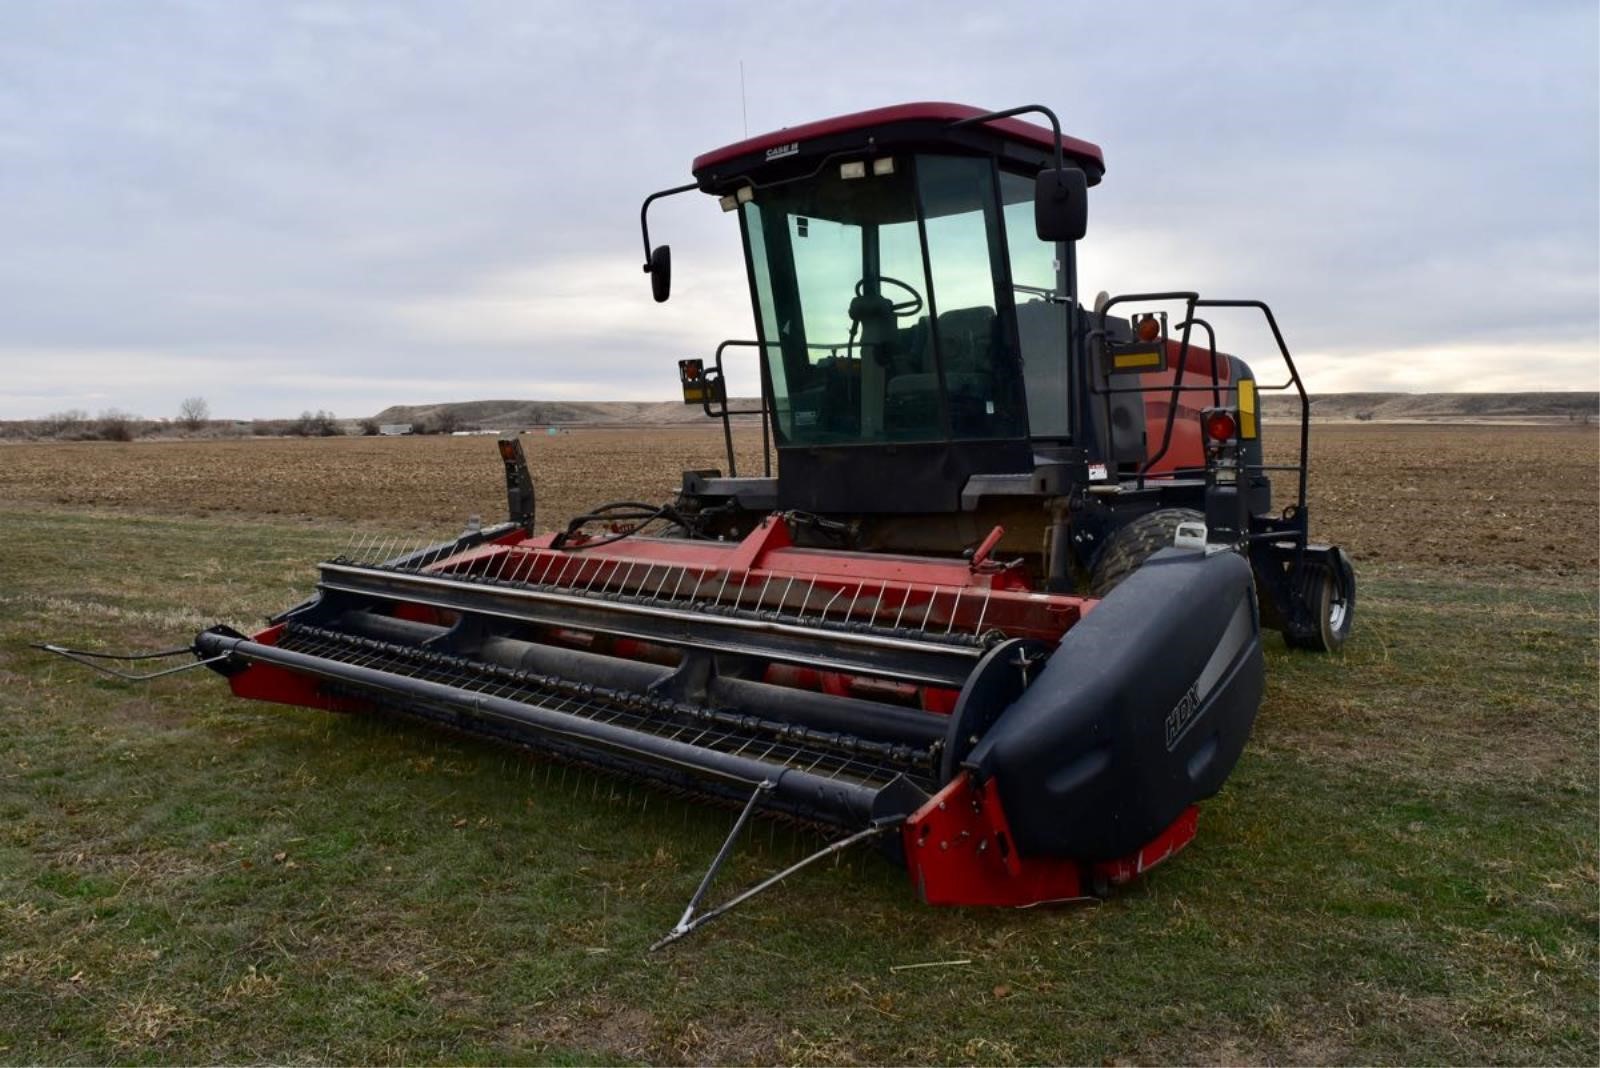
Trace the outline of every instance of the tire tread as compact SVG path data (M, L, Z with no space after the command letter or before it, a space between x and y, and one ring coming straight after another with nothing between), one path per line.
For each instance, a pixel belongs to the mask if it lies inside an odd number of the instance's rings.
M1185 522L1204 522L1204 516L1196 510L1180 508L1160 508L1136 517L1119 527L1104 544L1091 569L1088 587L1089 596L1102 598L1161 549L1171 547L1178 524Z

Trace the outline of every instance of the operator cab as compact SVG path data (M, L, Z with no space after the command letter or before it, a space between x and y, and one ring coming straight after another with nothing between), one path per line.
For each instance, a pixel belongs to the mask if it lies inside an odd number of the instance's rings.
M724 209L739 215L761 356L763 396L780 460L777 506L821 512L943 512L958 509L962 488L973 475L1030 473L1038 444L1069 444L1074 422L1069 362L1071 310L1076 304L1072 243L1082 232L1084 190L1104 173L1099 148L1010 117L955 104L913 104L865 112L764 135L700 156L693 164L696 188L719 197Z
M1294 642L1335 649L1347 633L1354 574L1338 549L1309 543L1306 497L1310 402L1273 313L1263 301L1205 298L1193 290L1099 295L1088 309L1079 301L1075 249L1086 228L1087 189L1104 176L1103 157L1095 145L1062 136L1055 114L1036 104L994 113L941 102L866 111L751 138L695 159L693 183L650 195L641 214L647 271L658 302L670 292L670 250L650 246L646 215L654 199L695 190L714 195L741 226L757 338L719 344L712 367L697 359L679 361L684 398L722 421L728 471L688 471L675 506L688 533L741 539L779 510L797 544L900 553L967 553L974 566L1030 567L1046 590L1108 590L1164 543L1240 551L1252 559L1263 613ZM1288 378L1261 386L1246 362L1220 349L1209 314L1243 311L1263 316ZM1301 406L1298 463L1267 465L1263 458L1258 390L1294 390ZM734 410L727 396L722 354L754 349L761 376L761 407ZM763 478L738 476L731 416L761 415ZM1275 509L1270 471L1296 475L1291 502ZM1018 120L1023 113L1044 116L1050 129Z

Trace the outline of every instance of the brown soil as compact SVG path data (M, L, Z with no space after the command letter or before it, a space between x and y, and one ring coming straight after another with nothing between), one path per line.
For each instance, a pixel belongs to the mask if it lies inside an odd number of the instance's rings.
M1313 535L1345 546L1359 562L1498 567L1593 574L1600 544L1600 438L1591 428L1323 425L1313 427L1310 494ZM0 471L0 504L31 504L165 514L231 514L243 517L289 517L448 531L474 513L494 522L505 510L499 465L492 438L416 437L23 445L6 448ZM671 499L685 469L725 466L721 433L716 427L572 431L555 436L527 435L524 440L539 496L540 527L549 527L589 505L624 499L656 503ZM760 472L759 436L748 428L738 433L741 473ZM1292 459L1293 430L1269 426L1273 463ZM1278 474L1280 505L1293 476Z
M1309 500L1313 538L1345 546L1359 562L1508 567L1519 569L1593 574L1600 557L1600 437L1592 427L1321 426L1312 428ZM1294 460L1293 428L1275 428L1269 455L1275 463ZM1278 474L1280 504L1292 489L1292 474Z

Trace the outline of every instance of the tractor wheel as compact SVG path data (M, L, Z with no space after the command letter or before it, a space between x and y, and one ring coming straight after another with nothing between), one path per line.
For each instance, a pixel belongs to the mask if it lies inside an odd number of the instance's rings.
M1184 522L1204 522L1203 514L1193 509L1165 508L1145 513L1117 528L1104 544L1091 569L1088 587L1089 597L1102 598L1159 550L1173 546L1177 527Z
M1356 602L1356 592L1353 568L1347 556L1341 550L1333 549L1327 562L1306 563L1299 584L1299 592L1317 625L1309 633L1295 634L1285 629L1284 636L1286 644L1291 647L1319 652L1339 652L1351 633Z

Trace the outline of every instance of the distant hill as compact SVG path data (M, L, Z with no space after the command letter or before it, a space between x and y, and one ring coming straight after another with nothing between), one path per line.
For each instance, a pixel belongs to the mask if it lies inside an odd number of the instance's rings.
M1474 393L1335 393L1310 396L1312 418L1321 421L1426 422L1512 422L1557 423L1593 421L1600 417L1600 392L1562 392ZM1279 393L1264 396L1264 412L1268 418L1298 418L1299 402L1296 396Z
M1515 422L1558 423L1600 420L1600 392L1475 393L1333 393L1312 396L1312 417L1319 421L1427 422ZM520 429L539 426L647 426L702 425L707 421L701 408L676 401L546 401L509 399L388 407L373 417L379 423L410 423L420 427L438 425L442 419L451 429ZM1292 396L1266 394L1263 399L1265 416L1274 419L1298 417L1298 400ZM734 399L732 407L755 407L754 399Z
M702 408L677 401L577 401L483 400L432 405L390 406L372 418L380 424L410 423L420 426L437 424L441 419L454 424L452 428L517 429L539 426L659 426L679 424L698 425L708 422ZM734 399L730 406L737 408L754 407L758 401Z

